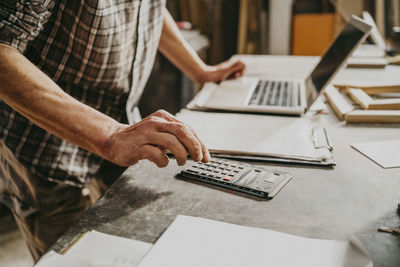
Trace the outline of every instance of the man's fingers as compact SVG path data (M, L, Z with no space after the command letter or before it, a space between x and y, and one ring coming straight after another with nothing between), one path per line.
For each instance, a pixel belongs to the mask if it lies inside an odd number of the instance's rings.
M246 69L246 67L244 63L241 64L243 64L241 69L240 70L236 72L237 77L242 76L244 73Z
M182 142L186 149L190 154L193 160L197 161L204 160L210 161L209 160L210 157L207 149L192 129L188 126L184 124L177 119L171 114L163 110L159 110L153 114L162 118L172 123L168 125L168 128L161 126L160 130L172 133ZM200 148L201 153L199 156L199 149ZM209 159L208 160L203 158L205 157Z
M184 146L182 144L177 138L177 137L169 133L158 132L150 134L147 138L149 143L159 146L160 149L165 150L169 150L175 157L179 165L183 165L185 164L187 159L188 153Z
M150 145L143 145L141 149L142 157L144 159L146 159L154 163L159 167L162 168L167 166L169 161L169 160L165 153L160 148Z
M111 149L110 158L115 163L126 166L133 164L142 159L146 159L154 163L160 167L165 167L168 163L168 158L165 153L165 149L173 153L179 165L185 164L189 153L194 161L199 161L208 162L210 157L207 149L190 127L183 123L178 121L174 116L167 112L160 110L145 118L141 121L135 124L120 130L115 138L116 141Z
M199 142L200 143L203 155L203 157L202 162L207 163L211 160L211 157L208 149L205 145L200 139L195 131L190 127L190 128L192 132Z
M227 70L226 73L223 78L225 79L229 77L234 78L236 78L242 75L244 71L245 68L245 64L241 61L237 61L231 65Z
M163 110L159 110L151 115L154 116L159 117L169 122L170 123L165 123L161 121L158 124L158 130L170 133L176 136L190 154L194 161L203 161L207 162L210 160L210 156L208 150L198 137L196 133L188 126L177 119L171 114Z
M152 115L163 118L164 119L167 121L172 122L179 122L173 115L168 112L164 110L159 110L152 114Z
M186 151L190 153L191 156L194 161L201 161L203 158L203 153L201 143L189 127L182 123L178 122L171 122L159 124L158 131L169 133L175 136L186 149Z

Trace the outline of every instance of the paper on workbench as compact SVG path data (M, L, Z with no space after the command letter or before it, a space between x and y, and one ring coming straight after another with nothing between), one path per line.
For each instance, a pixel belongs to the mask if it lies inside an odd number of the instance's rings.
M135 266L149 250L152 246L152 244L147 243L131 239L115 236L94 231L90 231L81 238L71 247L68 250L65 255L69 257L88 259L93 259L118 265Z
M183 110L177 114L177 118L191 126L195 129L201 139L212 153L223 154L259 156L271 157L289 159L295 159L312 162L320 162L332 159L332 154L327 147L316 148L314 143L312 131L317 125L306 118L247 114L202 112ZM325 140L319 140L319 143L325 142Z
M400 139L396 139L392 140L386 140L370 142L367 142L352 144L352 147L357 150L364 155L384 168L393 168L400 167Z
M294 266L299 267L321 266L328 267L372 267L372 261L364 254L346 241L323 240L306 238L267 230L242 226L205 219L180 215L176 219L164 233L149 252L138 265L138 267L170 266L179 267L226 267L263 267L267 266L278 267Z
M100 261L95 259L86 259L75 257L64 256L53 251L49 251L49 252L45 254L35 266L36 267L93 267L129 267L131 266L117 264L113 263Z

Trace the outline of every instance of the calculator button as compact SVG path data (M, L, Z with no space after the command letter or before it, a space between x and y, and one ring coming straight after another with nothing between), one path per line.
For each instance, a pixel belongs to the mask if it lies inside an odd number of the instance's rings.
M263 178L265 182L274 183L275 181L275 180L279 177L274 174L270 173L271 174L266 174Z
M231 177L224 177L223 180L228 181L232 180L231 179Z
M258 181L255 185L256 189L257 189L268 192L272 189L273 183L262 181Z

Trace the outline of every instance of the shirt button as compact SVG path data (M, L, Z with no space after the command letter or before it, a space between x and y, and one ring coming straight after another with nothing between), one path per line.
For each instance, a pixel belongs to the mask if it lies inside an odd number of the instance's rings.
M85 187L83 188L82 188L81 192L84 197L88 197L90 195L90 191L89 188Z

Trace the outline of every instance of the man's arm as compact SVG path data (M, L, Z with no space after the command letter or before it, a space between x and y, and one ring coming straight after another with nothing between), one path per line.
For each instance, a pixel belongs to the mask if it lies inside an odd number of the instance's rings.
M216 82L232 77L235 78L241 76L245 69L244 63L240 61L233 61L231 60L223 62L215 66L206 65L200 58L194 50L183 37L167 9L164 9L164 23L161 37L159 45L159 51L171 61L176 66L190 78L194 81L202 84L209 81Z
M207 162L209 158L208 150L189 127L178 121L171 115L164 111L159 111L144 119L140 122L131 126L120 123L90 107L78 101L67 94L53 81L26 58L16 49L6 45L0 44L0 98L18 112L42 128L54 134L119 165L128 166L136 163L142 159L147 159L162 167L168 165L168 160L164 150L170 150L175 156L179 164L184 164L189 152L194 160Z

